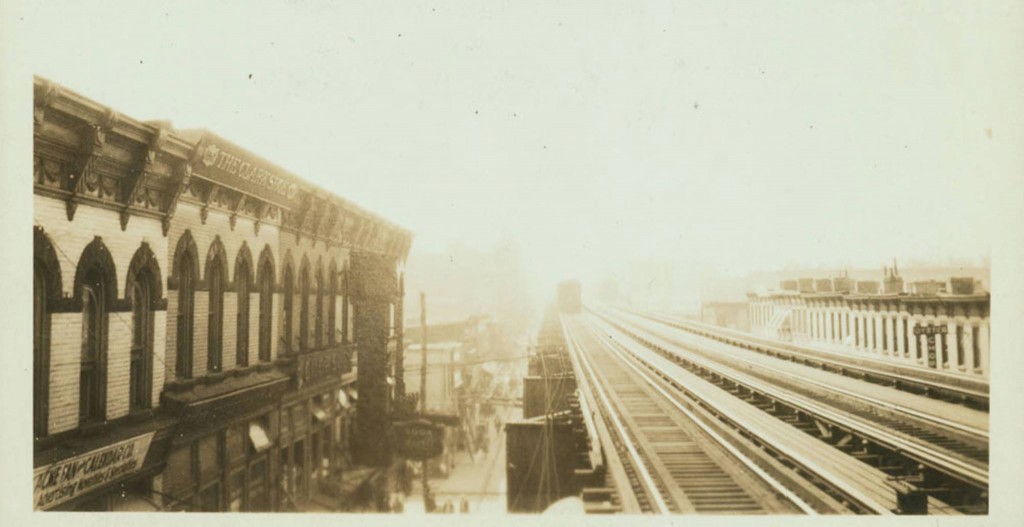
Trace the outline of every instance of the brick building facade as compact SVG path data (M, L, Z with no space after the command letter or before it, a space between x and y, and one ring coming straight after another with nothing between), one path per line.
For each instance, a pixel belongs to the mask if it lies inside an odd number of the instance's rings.
M829 279L783 280L780 290L748 293L751 331L766 336L799 342L810 342L826 348L957 374L982 377L990 376L990 296L973 278L951 278L948 283L931 280L913 282L907 286L894 267L881 282L866 280L855 281L845 276ZM931 347L926 332L933 332Z
M386 406L394 394L387 381L401 360L387 354L395 311L401 312L400 277L412 234L310 183L208 131L175 131L165 124L137 121L37 77L34 106L34 369L35 505L37 509L279 510L299 507L325 489L337 488L347 468L358 464L381 466L388 457L379 439L387 424ZM368 415L353 423L355 412Z

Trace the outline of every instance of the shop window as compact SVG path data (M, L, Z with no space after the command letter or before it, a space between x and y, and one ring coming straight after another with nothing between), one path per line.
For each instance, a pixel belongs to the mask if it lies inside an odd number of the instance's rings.
M248 510L255 511L264 511L269 510L269 503L267 483L267 465L266 458L263 457L250 463L249 472L248 497Z
M214 482L201 489L199 497L199 510L203 512L216 512L220 510L220 486L219 482Z
M212 372L218 372L222 370L223 340L223 324L224 278L223 263L219 255L215 255L207 271L207 282L209 291L207 341L207 371Z
M300 348L303 352L309 347L309 312L310 290L310 282L309 269L308 265L303 265L300 274L300 331L299 335L300 343Z
M198 442L198 451L199 477L200 481L205 482L212 478L216 478L221 474L222 470L220 447L220 434L211 434L201 438Z
M131 302L132 306L132 343L130 355L130 409L135 410L151 408L152 377L152 369L151 360L152 354L154 316L152 310L152 278L146 269L135 275L135 282L131 284L132 290Z
M236 323L236 364L241 367L248 366L249 340L249 317L250 289L249 266L243 259L236 270L235 277L238 309Z
M295 482L295 495L300 498L304 498L307 493L306 479L304 476L306 471L305 452L305 441L301 439L295 442L292 447L293 461L292 469L293 469L292 477Z
M170 507L175 510L186 510L191 508L192 498L195 488L195 461L192 443L184 446L174 448L171 452L163 476L163 488L174 498L168 498Z
M107 283L99 269L94 268L87 271L81 287L82 309L82 339L79 400L79 416L81 422L102 421L105 417L105 362L107 321L106 288L114 285Z
M247 449L246 447L248 430L241 426L236 425L228 428L225 440L225 446L226 462L229 467L234 467L245 461Z
M290 448L285 447L280 450L281 489L289 495L294 495L294 481L291 461ZM283 504L286 501L282 500Z
M238 512L243 510L243 508L247 508L244 502L245 478L245 474L244 470L237 470L231 474L228 480L228 510L232 512Z
M318 269L316 277L315 320L315 344L317 348L323 347L323 328L324 318L323 314L324 292L324 284L322 270Z

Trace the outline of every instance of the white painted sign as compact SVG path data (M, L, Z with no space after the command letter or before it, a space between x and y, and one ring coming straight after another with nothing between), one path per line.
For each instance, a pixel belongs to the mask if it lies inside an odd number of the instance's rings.
M144 461L155 432L145 434L45 466L35 469L34 474L34 509L39 510L49 509L140 469Z

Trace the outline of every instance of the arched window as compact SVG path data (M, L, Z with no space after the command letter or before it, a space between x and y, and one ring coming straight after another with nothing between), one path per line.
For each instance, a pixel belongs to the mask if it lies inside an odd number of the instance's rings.
M292 331L294 291L291 265L286 264L283 279L283 295L284 299L283 304L284 325L283 332L283 352L290 352L292 349Z
M82 423L105 420L105 366L107 339L107 288L114 286L106 281L101 270L93 266L86 271L82 280L80 294L82 301L82 341L80 371L79 417Z
M223 342L223 311L224 283L225 279L223 270L224 266L219 255L215 255L208 268L207 275L207 282L209 291L208 316L209 323L207 333L207 371L212 372L218 372L222 370Z
M185 252L181 256L176 269L176 277L178 285L178 295L176 323L176 375L182 379L188 379L192 377L194 318L194 300L196 265L193 254Z
M323 346L323 340L324 318L323 314L324 292L324 284L322 268L318 268L316 279L315 323L315 342L317 349Z
M50 315L61 296L62 286L59 261L53 246L41 227L35 226L33 230L34 241L33 276L33 420L34 437L46 436L48 430L49 402L49 393L51 322Z
M48 412L50 332L49 306L48 297L49 291L47 282L42 269L37 264L34 269L33 284L34 295L33 316L34 324L33 328L34 344L34 397L33 411L34 434L37 438L46 435Z
M155 313L163 296L160 267L148 244L143 242L131 260L127 274L125 295L132 309L129 379L129 407L132 412L152 408L154 339Z
M347 267L343 270L342 277L342 340L343 344L349 344L352 338L350 328L350 285L349 271Z
M152 301L153 293L151 285L153 279L147 269L134 275L135 280L131 285L132 327L132 342L130 356L130 380L129 405L132 410L151 408L152 376L151 356L152 358L154 316L152 308Z
M261 256L261 265L258 277L259 283L259 361L268 362L271 358L272 319L274 284L274 274L272 260L268 257Z
M240 258L240 262L236 269L235 276L237 299L236 344L236 364L243 367L248 365L249 340L250 292L250 275L248 262Z
M337 289L337 274L334 266L332 265L329 271L328 315L328 320L327 324L328 330L328 340L330 344L335 344L337 340L336 317Z
M300 291L301 295L300 300L300 349L304 351L308 348L310 331L309 324L310 279L308 265L303 265L301 270L300 279Z

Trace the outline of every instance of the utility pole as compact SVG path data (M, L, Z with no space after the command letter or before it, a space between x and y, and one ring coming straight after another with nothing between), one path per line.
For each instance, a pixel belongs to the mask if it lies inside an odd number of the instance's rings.
M420 393L421 413L424 417L426 414L426 393L427 371L427 362L428 358L427 349L427 330L426 321L425 298L425 293L421 291L420 296L421 317L420 315L421 333L421 366Z
M421 313L420 317L421 337L421 364L420 395L420 407L421 415L424 419L427 413L426 398L427 372L427 363L428 359L427 346L427 333L425 299L425 292L420 292L420 301ZM425 512L433 512L434 507L431 504L432 499L430 493L428 475L428 460L424 459L422 462L422 479L424 506Z

